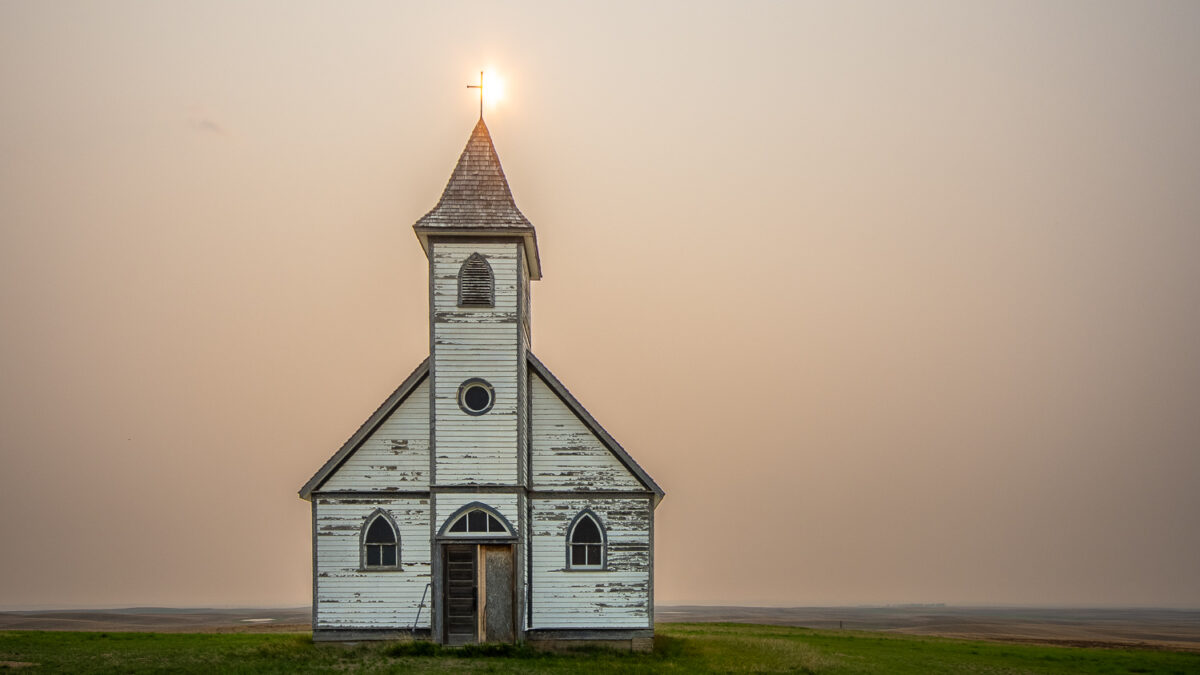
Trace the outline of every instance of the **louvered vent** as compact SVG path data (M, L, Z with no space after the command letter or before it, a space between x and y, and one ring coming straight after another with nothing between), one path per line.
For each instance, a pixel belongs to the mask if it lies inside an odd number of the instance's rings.
M460 268L458 280L458 306L489 307L494 306L494 283L492 270L486 259L478 253L473 253Z

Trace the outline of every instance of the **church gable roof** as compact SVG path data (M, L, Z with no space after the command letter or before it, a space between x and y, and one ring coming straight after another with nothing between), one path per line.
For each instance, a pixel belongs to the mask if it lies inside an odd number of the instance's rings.
M415 228L445 229L473 228L493 229L532 230L533 226L516 206L486 125L481 117L467 143L437 205L415 223Z
M643 488L654 493L656 503L666 495L657 484L624 449L594 418L537 357L530 352L528 356L529 366L549 388L604 446L632 475Z
M346 442L313 476L299 491L299 495L302 499L309 500L313 492L318 489L341 467L360 445L387 420L426 378L429 372L429 359L427 358L419 365Z
M646 487L584 422L576 412L539 376L531 376L529 391L531 417L530 434L530 470L529 483L532 489L563 492L586 491L610 492L615 491L645 491Z
M313 493L323 487L348 461L355 452L375 434L418 388L429 376L429 359L425 359L321 468L312 477L298 492L302 499L311 500ZM578 420L629 473L631 477L641 488L654 493L656 504L665 494L662 489L597 421L536 356L528 352L528 363L533 372Z

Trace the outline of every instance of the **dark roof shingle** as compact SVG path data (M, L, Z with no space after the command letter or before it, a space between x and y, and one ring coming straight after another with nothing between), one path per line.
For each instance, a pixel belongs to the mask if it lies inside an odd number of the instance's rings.
M522 231L533 231L533 226L516 206L485 123L480 117L465 147L437 205L415 223L415 229L434 228L460 229L464 228L511 229Z

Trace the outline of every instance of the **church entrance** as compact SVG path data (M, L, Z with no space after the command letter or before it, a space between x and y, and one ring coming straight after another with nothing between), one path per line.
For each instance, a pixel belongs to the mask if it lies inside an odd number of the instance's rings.
M481 642L513 642L515 638L513 544L463 544L443 544L443 642L451 646Z

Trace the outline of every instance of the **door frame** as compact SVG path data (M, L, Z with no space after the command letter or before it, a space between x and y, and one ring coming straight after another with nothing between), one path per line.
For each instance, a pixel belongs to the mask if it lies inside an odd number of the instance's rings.
M448 644L448 623L446 619L448 585L446 577L448 561L447 548L452 547L468 546L474 549L477 599L476 604L476 643L481 642L483 637L482 614L485 604L485 598L479 597L480 578L486 576L486 568L481 559L482 545L509 547L512 563L512 569L510 586L512 613L513 638L514 642L519 640L523 631L519 625L518 558L520 552L517 537L513 536L493 537L443 536L437 538L436 546L437 558L435 573L436 602L435 607L436 629L433 633L440 644Z

